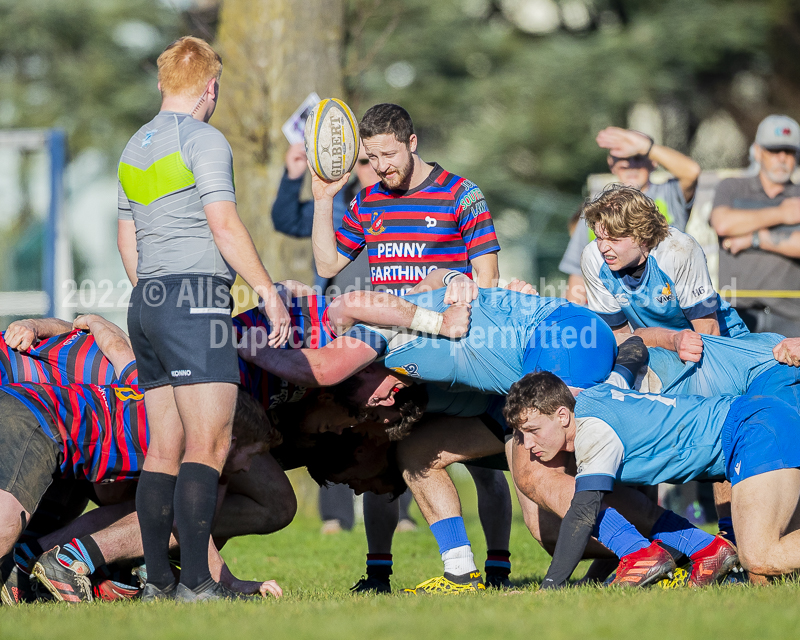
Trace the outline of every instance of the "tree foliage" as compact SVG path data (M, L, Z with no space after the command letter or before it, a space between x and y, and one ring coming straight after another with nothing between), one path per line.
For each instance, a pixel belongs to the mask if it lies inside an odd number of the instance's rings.
M0 128L61 126L68 132L70 149L74 152L90 147L106 150L110 156L119 152L132 133L153 116L161 102L156 87L155 59L166 44L176 37L180 23L179 15L157 0L0 0L0 85L4 88L0 100Z

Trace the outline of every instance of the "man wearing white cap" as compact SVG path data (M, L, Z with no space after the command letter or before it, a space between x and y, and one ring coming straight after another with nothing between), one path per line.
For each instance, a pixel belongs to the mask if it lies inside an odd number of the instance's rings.
M710 221L720 239L720 287L730 286L739 293L734 306L751 331L779 333L791 337L800 336L800 297L793 297L800 286L800 186L790 182L800 151L800 127L795 120L784 115L770 115L759 124L753 149L755 159L760 168L757 176L726 179L718 185Z

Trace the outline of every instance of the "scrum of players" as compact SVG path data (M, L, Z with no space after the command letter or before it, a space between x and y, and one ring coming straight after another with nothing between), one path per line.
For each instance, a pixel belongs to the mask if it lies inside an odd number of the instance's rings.
M312 173L314 258L320 275L333 277L366 250L374 283L390 291L352 291L331 299L297 281L273 285L252 247L221 243L217 226L191 240L211 250L208 270L230 285L228 264L259 283L264 304L223 322L227 309L192 303L190 326L221 329L209 347L161 308L131 327L131 335L99 316L14 321L0 338L0 595L5 606L47 598L72 603L103 599L252 599L283 594L275 580L240 581L224 562L218 550L233 536L270 534L291 524L297 503L285 471L304 466L318 483L347 483L357 492L396 496L410 489L439 547L444 572L406 591L414 595L511 588L507 515L494 504L480 508L489 551L484 574L477 568L448 466L459 461L480 469L509 470L527 528L553 559L540 588L565 588L580 559L594 559L583 581L640 588L684 575L688 586L706 587L732 578L761 581L800 570L800 414L800 339L748 331L737 312L715 292L699 243L668 223L656 203L635 186L612 186L583 206L583 221L594 236L580 255L588 306L539 295L524 281L498 288L498 244L488 206L478 185L421 160L411 117L397 104L369 108L359 124L363 150L377 180L354 197L338 231L333 224L333 200L349 177L328 184ZM152 268L186 259L187 250L171 245L157 256L139 242L143 212L160 197L186 203L178 194L196 188L192 219L237 221L232 182L229 147L207 123L216 102L222 60L202 41L186 37L169 46L158 62L165 117L191 139L191 148L174 154L175 138L142 129L122 157L118 246L132 283ZM224 454L217 469L196 462L190 473L217 488L216 502L176 477L146 468L168 412L144 399L155 389L187 383L191 371L158 363L163 356L175 361L187 344L214 355L233 348L239 370L199 382L236 383L232 427L218 448ZM181 554L180 566L142 561L154 548L143 533L148 502L135 499L142 474L175 492L175 521L193 504L212 505L210 529L172 529L172 517L160 516L171 552ZM713 536L658 505L654 489L658 483L712 482L721 530ZM368 535L367 573L353 588L357 592L391 592L391 512ZM676 159L643 135L609 127L597 139L632 171L656 155ZM191 94L170 94L163 64L177 64L184 49L211 65ZM159 164L179 156L195 170L192 185L142 185L151 154ZM147 228L161 243L175 240L168 228ZM184 583L190 544L195 580ZM210 171L199 158L211 158L222 171ZM214 365L192 353L197 366ZM155 374L178 380L164 384Z
M717 583L744 569L752 579L788 574L800 568L800 537L794 523L800 488L799 341L772 334L750 334L716 292L699 301L691 297L708 279L702 252L692 238L666 225L662 216L638 190L617 186L584 207L598 238L584 254L600 295L617 301L626 325L561 299L542 297L517 280L507 288L481 288L457 270L436 269L401 299L385 293L356 291L329 300L292 280L281 287L293 323L286 349L265 346L270 321L256 308L234 317L241 380L229 456L220 480L220 501L208 552L213 576L241 594L281 595L276 582L238 581L220 558L217 548L234 535L268 534L290 524L296 504L285 470L304 465L318 482L346 482L356 490L398 495L409 486L436 538L445 564L444 576L424 582L418 590L457 592L485 588L468 547L457 495L444 470L450 464L505 454L529 530L554 558L541 588L564 587L581 558L597 558L586 579L603 580L615 569L611 584L642 587L673 576L678 566L687 564L688 584L699 587ZM133 351L123 330L91 314L69 323L51 318L13 322L0 341L0 419L7 467L30 465L2 490L2 599L8 605L41 597L73 602L134 597L140 589L129 577L146 572L131 491L147 449L147 424ZM730 520L718 536L710 535L654 502L648 489L662 482L681 483L696 480L731 484ZM607 283L631 265L630 246L647 253L648 291L631 291L626 304ZM703 305L707 331L697 332L682 310ZM654 306L651 299L668 283L676 295ZM594 255L608 252L615 258L599 264ZM100 507L80 515L90 499Z

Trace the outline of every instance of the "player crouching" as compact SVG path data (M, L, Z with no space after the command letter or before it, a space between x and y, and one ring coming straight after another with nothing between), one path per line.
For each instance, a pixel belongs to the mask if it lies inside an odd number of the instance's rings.
M24 383L0 387L0 451L5 452L0 462L0 565L5 566L15 545L54 477L85 479L97 483L138 479L149 439L142 394L135 387L84 385L59 386L43 384ZM16 563L15 575L28 572L32 564L32 575L56 600L68 602L93 601L91 575L106 562L100 549L89 535L49 550L27 566ZM247 470L253 458L281 440L270 424L260 406L244 392L239 391L229 453L222 473L229 475ZM4 603L15 604L7 574L0 588ZM247 599L251 598L221 586L227 599Z
M692 565L688 583L692 586L704 586L719 582L738 565L736 548L719 536L711 536L671 511L663 511L645 537L616 510L603 504L605 494L612 491L615 483L652 486L664 482L679 484L695 480L729 479L733 485L732 504L734 526L742 528L738 540L743 567L753 574L776 575L800 569L800 533L790 527L800 494L800 415L779 398L764 396L721 397L675 396L640 393L603 384L581 392L576 400L562 381L546 371L527 375L511 388L505 409L506 420L515 430L515 437L534 456L546 463L561 451L574 452L577 466L574 497L561 525L553 560L541 588L564 587L581 558L591 535L621 558L614 585L646 586L672 574L676 564L661 543L689 556Z

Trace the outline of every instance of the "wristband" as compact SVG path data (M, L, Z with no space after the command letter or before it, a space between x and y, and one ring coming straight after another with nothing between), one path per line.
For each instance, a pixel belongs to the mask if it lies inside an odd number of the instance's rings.
M460 275L459 272L455 271L449 271L443 278L443 284L444 286L448 286L453 279L454 278L458 275Z
M432 335L438 335L443 322L443 314L418 307L410 324L411 330Z
M760 248L760 244L759 231L757 230L752 233L752 237L751 244L753 249L758 249Z

